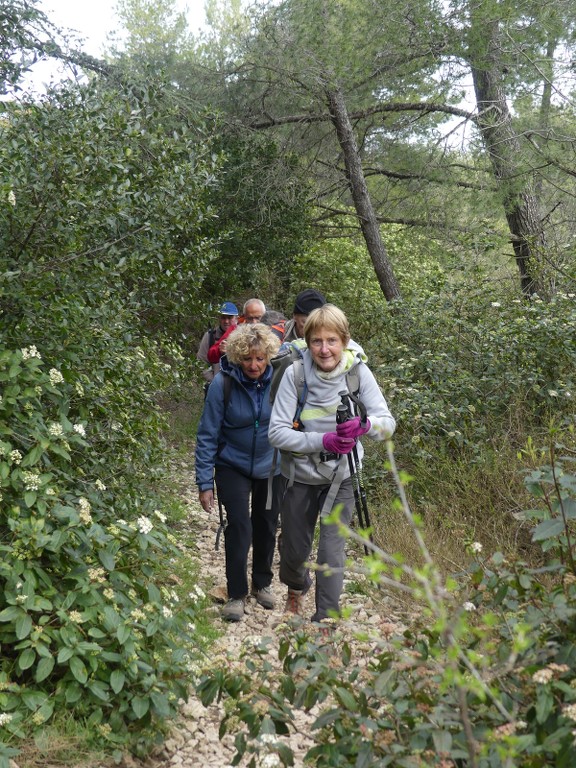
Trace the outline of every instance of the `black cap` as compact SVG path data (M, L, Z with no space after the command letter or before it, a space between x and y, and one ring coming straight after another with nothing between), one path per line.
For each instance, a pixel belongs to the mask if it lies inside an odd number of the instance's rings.
M293 314L303 314L307 315L315 309L323 306L327 303L325 297L319 292L314 289L306 289L297 295L293 311Z

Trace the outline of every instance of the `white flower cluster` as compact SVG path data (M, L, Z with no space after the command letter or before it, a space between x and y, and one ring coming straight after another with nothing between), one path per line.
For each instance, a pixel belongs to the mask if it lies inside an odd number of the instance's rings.
M48 428L48 432L50 436L55 437L61 437L64 433L62 425L53 421Z
M189 597L192 601L201 600L206 597L205 592L198 585L194 585L193 590L189 595Z
M86 433L85 428L81 423L74 424L73 429L73 430L82 437L86 437Z
M84 497L79 498L80 513L79 514L80 522L85 525L89 525L93 522L91 514L91 506L89 501Z
M540 684L547 684L553 679L554 675L553 671L549 668L544 668L539 670L538 670L532 675L532 679L535 683Z
M95 486L97 490L101 491L105 491L106 489L106 485L99 479L98 478L95 482Z
M36 358L41 359L41 356L36 346L32 344L30 347L22 348L21 351L23 359L26 360L32 358Z
M88 569L88 573L90 580L99 583L106 583L106 573L103 568L96 566Z
M26 490L31 491L37 491L40 486L40 477L37 473L29 471L25 471L22 473L22 477Z
M10 713L0 713L0 726L3 726L9 723L13 719L13 715Z
M14 191L10 189L7 196L8 203L14 207L16 206L16 197Z
M564 716L576 722L576 703L572 703L565 706L562 711Z
M53 386L64 382L64 378L61 372L55 368L51 368L49 372L49 376L50 382Z
M149 518L144 516L140 516L136 522L136 526L141 534L148 534L153 528L153 524Z
M20 451L16 449L10 452L9 457L12 463L17 464L17 465L21 463L23 457Z
M473 554L479 554L482 552L483 546L480 542L473 542L470 548Z
M159 510L154 510L154 515L163 523L165 523L167 518L166 519L166 515Z
M476 611L476 607L474 603L469 601L468 601L463 604L463 609L467 612L471 612Z

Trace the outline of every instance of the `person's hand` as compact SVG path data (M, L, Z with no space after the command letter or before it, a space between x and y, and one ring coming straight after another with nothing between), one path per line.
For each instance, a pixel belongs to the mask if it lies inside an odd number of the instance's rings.
M214 493L212 489L208 489L210 490L199 491L199 500L203 510L209 513L213 511L214 507Z
M360 418L361 417L357 416L337 425L336 431L339 437L356 438L366 434L372 426L368 418L363 425Z
M356 440L352 438L344 437L339 436L336 432L330 432L323 435L323 445L328 453L346 454L353 450L356 444Z

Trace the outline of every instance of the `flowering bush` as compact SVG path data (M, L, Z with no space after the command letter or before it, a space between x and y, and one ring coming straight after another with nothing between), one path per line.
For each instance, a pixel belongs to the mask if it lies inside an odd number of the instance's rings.
M0 590L0 732L6 745L28 736L57 712L69 711L93 728L96 740L137 749L154 741L165 719L176 712L178 701L186 697L191 651L188 640L197 602L181 599L175 590L162 585L159 563L174 564L181 556L166 526L166 515L142 494L139 505L129 518L119 520L116 496L97 472L106 471L90 443L91 423L73 414L88 412L78 401L73 408L68 393L78 394L55 367L46 372L40 351L33 345L16 351L0 349L0 527L1 533Z

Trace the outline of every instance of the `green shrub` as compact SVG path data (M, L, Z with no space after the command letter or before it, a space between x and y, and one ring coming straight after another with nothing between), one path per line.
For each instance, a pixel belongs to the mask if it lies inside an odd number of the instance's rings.
M460 453L464 447L473 455L481 453L487 443L497 451L499 441L504 438L519 446L530 432L546 424L552 413L569 419L573 409L576 362L574 331L576 324L576 305L572 296L560 295L552 302L512 300L506 303L479 297L456 294L451 298L439 296L415 303L388 306L374 322L374 332L365 347L374 369L412 453L428 459L435 451Z
M576 477L574 473L571 447L559 460L553 450L550 465L531 469L525 482L543 504L525 515L538 523L533 530L533 539L545 543L544 550L555 555L544 568L533 569L521 561L508 560L498 553L486 558L479 543L471 542L469 573L457 581L442 578L431 560L416 516L411 513L391 451L388 464L398 485L401 507L420 549L423 566L415 568L381 549L364 561L364 570L374 581L409 589L420 607L413 622L404 630L399 625L383 624L381 633L357 635L352 644L349 629L337 626L327 636L306 625L286 633L279 648L284 672L275 679L270 674L265 638L246 651L245 670L221 667L207 671L197 687L206 704L218 696L227 697L227 710L220 731L236 731L237 765L244 754L252 754L249 766L257 766L256 757L274 749L282 766L293 765L293 756L280 739L294 723L294 709L320 708L312 728L316 744L306 753L305 764L326 768L363 765L416 767L469 765L476 768L570 766L576 761L574 726L576 719L576 579L573 536L576 516Z
M165 719L176 713L178 701L186 697L192 649L185 639L193 636L196 603L162 583L162 566L167 576L182 557L165 525L166 515L154 506L153 496L142 493L129 511L129 500L108 488L107 470L91 443L92 424L83 416L83 406L72 407L68 393L76 390L55 367L47 371L37 348L31 345L18 351L0 350L1 414L0 441L1 533L0 670L0 719L5 743L14 744L27 737L58 712L68 711L94 729L95 741L144 751L162 730Z

